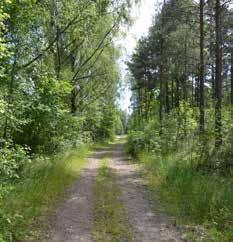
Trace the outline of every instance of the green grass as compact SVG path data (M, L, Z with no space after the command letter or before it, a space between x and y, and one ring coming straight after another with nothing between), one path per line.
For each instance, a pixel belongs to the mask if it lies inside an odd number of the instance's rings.
M0 198L0 241L39 241L38 238L41 239L42 233L44 235L48 225L48 219L58 202L65 194L69 186L79 175L86 161L85 160L88 150L85 146L79 149L80 150L67 151L66 154L58 155L49 159L41 159L33 160L31 165L25 171L24 177L16 184L9 185L6 189L11 189L11 191L4 196Z
M107 161L105 160L99 171L97 178L95 189L95 199L94 222L94 227L93 234L95 242L117 242L119 241L124 242L128 242L132 241L131 231L130 227L127 222L126 218L124 205L121 199L121 193L119 188L116 183L116 179L115 175L110 168L107 167Z
M197 225L202 225L206 230L211 241L216 241L221 242L228 241L232 241L233 235L233 182L232 178L224 178L216 174L212 175L202 172L191 166L188 156L185 152L182 152L163 157L157 155L145 153L140 156L140 161L144 164L146 177L148 181L148 186L154 195L154 199L158 200L158 193L168 213L178 218L181 223L190 224L195 227Z

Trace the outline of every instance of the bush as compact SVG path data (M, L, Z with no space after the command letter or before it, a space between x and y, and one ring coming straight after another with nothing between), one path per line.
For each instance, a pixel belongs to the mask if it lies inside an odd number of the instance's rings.
M134 127L138 131L129 131L128 146L128 150L131 155L136 156L140 152L144 150L148 150L153 153L161 153L166 154L173 151L177 149L180 143L191 139L195 133L198 127L197 120L196 116L197 116L195 109L191 108L190 105L185 102L181 102L179 108L173 110L168 114L164 115L162 124L161 126L157 119L153 118L145 121L138 127Z
M136 157L140 151L144 150L146 146L144 138L144 132L142 131L132 131L128 133L127 148L127 152L134 157Z
M161 148L161 146L159 136L159 128L158 124L155 120L151 120L145 125L144 125L142 130L136 131L129 131L128 133L127 148L127 152L134 157L135 157L144 150L149 150L153 153L155 153L160 152Z
M9 143L6 143L2 149L0 151L0 180L3 182L19 179L22 173L23 169L26 164L30 162L30 159L27 153L28 153L28 149L24 147L17 145L13 146Z

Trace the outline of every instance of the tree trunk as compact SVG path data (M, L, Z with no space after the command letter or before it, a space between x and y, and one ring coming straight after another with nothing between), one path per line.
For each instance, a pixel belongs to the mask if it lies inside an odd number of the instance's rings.
M204 88L205 72L204 53L204 0L200 0L200 104L199 102L200 114L199 127L201 132L203 132L205 129L205 105Z
M175 105L174 104L174 80L172 77L171 90L171 109L173 109Z
M212 99L215 103L215 67L214 63L215 43L214 41L215 37L215 33L214 12L214 1L212 0L208 0L208 6L209 24L209 43L210 59L211 71L211 75L212 93Z
M211 72L212 86L212 100L215 100L215 67L212 63L211 68Z
M230 94L231 96L230 101L231 99L231 104L233 107L233 51L232 49L231 56L231 94Z
M166 3L165 0L163 2L163 4L161 16L161 34L160 51L160 64L159 68L160 92L160 103L159 112L160 124L162 124L163 114L164 109L166 105L166 85L164 77L164 58L163 60L164 40L163 32L164 24L164 18L163 14L165 3Z
M194 93L195 95L194 90L194 74L192 74L192 81L191 86L192 84L191 89L191 101L192 107L196 106L194 104L195 97Z
M56 76L57 80L60 80L61 64L61 58L60 54L61 56L60 49L60 30L58 26L56 26L56 39L57 37L56 45L56 49L55 64L55 68Z
M180 96L179 85L180 87L179 81L179 77L176 77L176 83L175 98L175 107L178 108L180 103Z
M184 51L184 57L185 61L184 66L185 68L183 78L183 97L186 102L188 101L188 80L187 65L187 42L188 36L187 36L188 34L186 29L185 33L185 37L184 41L185 45L184 48L185 46ZM188 23L187 21L186 19L186 23Z
M50 13L50 35L49 39L50 45L51 45L54 39L54 37L56 37L56 41L54 47L52 48L51 49L53 55L54 63L54 68L56 76L56 79L59 80L60 78L61 65L60 46L61 48L60 41L60 29L57 22L58 10L57 4L56 0L52 0L51 2Z
M139 90L139 108L138 106L139 110L139 125L141 125L142 115L142 96L141 87Z
M159 76L160 82L160 101L159 114L160 122L162 122L163 114L163 99L164 101L163 92L163 65L161 62L160 67L160 78Z
M200 101L200 89L199 91L200 87L200 78L198 74L195 79L195 106L198 107L199 107Z
M169 87L168 82L166 79L165 88L165 101L166 99L165 106L165 112L168 113L170 112L170 108L169 97Z
M222 107L222 60L222 40L221 33L222 29L221 24L221 2L220 0L216 0L215 19L216 42L216 47L215 51L216 57L216 64L215 85L215 133L216 131L215 143L216 147L220 146L222 143L222 115L221 111Z
M73 115L76 114L77 110L77 105L76 98L77 100L76 91L74 88L71 93L71 112Z

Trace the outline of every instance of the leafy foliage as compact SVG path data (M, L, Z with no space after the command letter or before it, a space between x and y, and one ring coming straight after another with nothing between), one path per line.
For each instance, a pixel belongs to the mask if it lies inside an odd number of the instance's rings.
M133 112L129 121L128 152L144 164L151 180L151 188L161 192L162 199L169 204L171 212L197 224L206 225L216 241L230 241L232 237L232 207L232 177L233 168L232 137L233 73L232 30L232 19L233 13L229 1L221 0L202 1L178 0L168 0L163 3L160 11L155 14L153 23L147 36L141 38L128 64L133 95L132 100Z
M5 182L9 180L14 180L19 179L22 174L24 166L30 162L30 159L27 154L28 153L27 149L24 148L17 145L13 148L10 144L6 143L0 152L0 168L1 182Z
M84 144L89 144L100 139L112 139L117 129L121 124L120 113L116 107L117 89L119 85L119 71L116 63L119 53L114 44L114 39L119 33L119 27L123 24L128 24L131 1L79 0L49 0L37 1L25 0L21 1L13 0L1 0L0 5L0 138L1 142L0 153L0 240L12 241L25 240L25 227L30 227L33 222L33 217L41 214L22 210L27 202L33 209L42 211L42 205L34 204L33 197L42 203L45 198L47 181L52 191L54 184L60 185L59 176L69 179L70 169L66 175L67 166L49 163L37 174L33 174L38 164L36 156L48 157L75 149L80 151ZM11 204L13 200L11 193L19 203L19 213L17 204L12 204L12 212L4 203L8 197ZM33 192L28 181L29 179L32 185L40 184L38 195ZM51 194L50 204L57 195ZM61 190L55 186L54 193ZM20 197L20 193L29 199ZM47 174L51 171L51 177Z

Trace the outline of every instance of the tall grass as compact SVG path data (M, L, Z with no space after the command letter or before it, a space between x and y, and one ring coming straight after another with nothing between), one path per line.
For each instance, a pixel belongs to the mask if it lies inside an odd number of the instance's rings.
M212 174L199 170L191 164L191 163L186 152L178 152L165 156L146 153L140 155L140 160L144 165L148 181L149 187L155 195L156 200L159 193L161 198L164 203L168 213L178 217L186 223L191 223L195 225L203 225L208 231L211 238L215 241L223 242L224 241L233 241L233 179L228 177L223 177L217 174Z
M78 150L67 151L65 154L58 155L51 158L37 159L33 160L31 165L25 169L23 178L16 184L8 184L8 186L3 189L11 191L4 194L0 199L0 241L37 241L41 240L42 232L46 231L48 224L48 218L57 202L63 197L68 187L78 176L85 163L85 158L88 152L88 148L83 146Z

